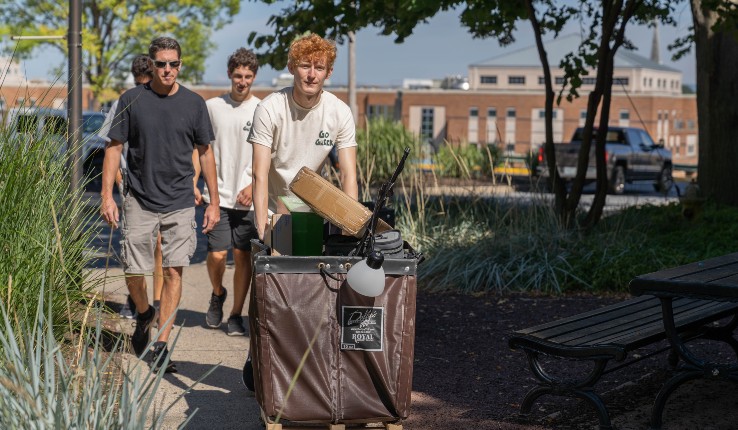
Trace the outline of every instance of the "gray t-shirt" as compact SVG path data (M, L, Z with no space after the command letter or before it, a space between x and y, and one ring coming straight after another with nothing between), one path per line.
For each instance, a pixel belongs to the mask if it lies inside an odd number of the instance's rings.
M196 145L208 145L215 139L204 98L180 85L178 91L174 95L162 96L156 93L146 84L128 90L121 96L113 125L108 136L112 140L128 142L129 150L126 158L129 172L127 179L128 187L144 208L156 212L168 212L194 206L192 153Z

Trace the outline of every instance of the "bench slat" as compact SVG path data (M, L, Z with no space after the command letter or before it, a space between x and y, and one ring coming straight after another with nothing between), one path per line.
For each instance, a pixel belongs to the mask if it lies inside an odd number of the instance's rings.
M612 319L593 321L590 326L579 326L565 334L551 336L547 339L558 343L576 345L584 345L609 343L611 338L622 333L629 334L645 329L651 331L663 330L661 303L657 302L658 306L653 306L628 314L624 312L620 315L611 315ZM711 307L715 306L714 302L689 300L675 300L673 308L678 327L681 319L693 312L710 312ZM563 332L568 327L562 327Z
M542 343L580 350L588 348L596 349L603 346L616 347L628 351L658 340L665 338L662 320L661 302L658 298L651 296L643 296L598 309L522 330L516 331L514 337L524 337L535 343L537 338ZM673 305L677 327L683 329L700 325L735 313L738 309L738 303L679 298L674 300Z

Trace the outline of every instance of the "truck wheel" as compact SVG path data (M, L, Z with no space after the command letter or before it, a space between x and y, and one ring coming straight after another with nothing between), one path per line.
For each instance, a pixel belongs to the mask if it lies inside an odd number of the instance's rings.
M615 166L612 172L612 176L610 182L610 186L609 193L616 195L621 195L624 193L625 185L625 171L623 166L617 165L619 166Z
M673 186L673 181L672 170L670 166L664 166L661 171L659 175L658 181L654 185L655 190L664 194L666 194L670 191Z

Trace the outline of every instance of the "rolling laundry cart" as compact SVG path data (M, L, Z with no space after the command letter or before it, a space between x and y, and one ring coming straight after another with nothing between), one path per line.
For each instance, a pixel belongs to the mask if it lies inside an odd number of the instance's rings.
M383 423L387 429L402 430L402 422L409 415L412 386L416 304L416 272L418 261L413 253L405 253L406 258L388 258L384 259L385 283L384 293L377 297L362 296L350 288L345 281L348 269L362 259L358 257L335 256L269 256L269 248L262 247L253 251L254 273L250 298L249 325L256 399L260 407L267 429L279 430L285 421L292 425L302 423L324 423L327 429L338 430L351 423Z

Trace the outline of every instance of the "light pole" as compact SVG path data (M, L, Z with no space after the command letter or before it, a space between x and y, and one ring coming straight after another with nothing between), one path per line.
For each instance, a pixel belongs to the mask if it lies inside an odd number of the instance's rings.
M69 23L67 39L68 45L68 103L67 107L68 119L68 150L72 148L70 188L74 191L78 190L82 177L82 153L81 136L82 114L82 79L81 56L82 48L81 25L81 0L69 0Z
M352 112L355 124L358 122L358 112L356 90L356 54L355 50L356 36L355 32L351 31L348 34L348 49L349 53L348 70L348 92L349 106Z
M69 0L69 19L68 32L66 36L59 35L55 36L11 36L11 40L52 40L67 39L68 51L67 117L68 121L67 139L67 151L74 151L70 160L70 190L77 190L81 182L82 174L82 154L81 139L82 107L82 84L81 51L82 46L81 35L81 0Z

